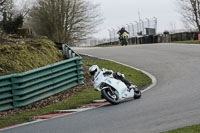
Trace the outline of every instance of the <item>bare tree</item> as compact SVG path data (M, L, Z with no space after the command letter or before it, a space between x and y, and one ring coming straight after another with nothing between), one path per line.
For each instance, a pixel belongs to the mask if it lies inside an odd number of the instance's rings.
M98 5L85 0L37 0L37 3L33 7L29 14L30 17L29 22L31 22L31 24L35 32L40 35L44 35L53 40L54 41L67 43L71 45L78 44L76 43L86 39L90 33L91 34L94 30L96 25L100 23L101 22L101 18L98 12Z
M7 1L5 0L0 0L0 11L4 10L6 6L5 6Z
M183 19L182 17L182 22L183 22L185 26L189 27L189 25L193 27L199 31L200 31L200 0L178 0L179 8L180 6L179 13L182 15Z
M27 0L0 0L0 19L1 17L0 24L0 29L1 33L16 33L19 27L20 29L23 25L24 19L28 12L29 12L30 8L29 3L31 1Z
M24 17L26 17L28 13L29 12L31 7L32 7L32 1L30 0L14 0L15 4L15 10L16 14L18 14L19 16L19 14L23 16Z
M24 17L26 16L29 10L29 5L28 7L29 1L23 0L17 1L19 0L0 0L0 12L2 16L5 12L6 13L7 19L11 19L20 15L22 15ZM15 3L19 3L20 1L20 6L16 6L18 5Z
M8 19L9 18L10 20L10 17L11 19L14 13L13 8L14 10L14 4L13 0L1 0L0 5L0 14L3 15L3 13L6 13Z
M24 17L28 14L29 11L31 6L30 7L30 3L31 1L29 0L0 0L0 15L3 16L3 14L7 13L6 14L7 19L12 19L21 15Z

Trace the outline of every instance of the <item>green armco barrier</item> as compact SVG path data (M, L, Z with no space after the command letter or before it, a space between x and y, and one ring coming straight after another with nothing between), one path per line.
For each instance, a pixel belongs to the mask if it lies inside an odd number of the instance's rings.
M81 59L82 61L82 57L81 57L65 44L63 44L63 54L69 59L53 64L38 68L38 69L31 70L26 72L8 75L4 76L0 76L0 111L4 111L7 110L24 106L40 100L56 94L73 87L79 85L83 84L83 75L82 68L83 70Z

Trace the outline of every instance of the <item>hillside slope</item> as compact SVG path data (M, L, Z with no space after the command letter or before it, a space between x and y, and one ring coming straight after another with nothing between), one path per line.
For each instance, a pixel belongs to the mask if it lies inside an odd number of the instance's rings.
M62 52L57 49L52 41L44 39L37 39L35 40L22 41L6 44L4 41L4 45L0 45L0 76L5 75L16 73L24 72L30 70L41 67L47 65L55 63L64 59Z

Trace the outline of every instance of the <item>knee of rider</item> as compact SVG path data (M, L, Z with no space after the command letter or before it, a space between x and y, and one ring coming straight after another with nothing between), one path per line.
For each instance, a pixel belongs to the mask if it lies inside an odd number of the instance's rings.
M117 73L114 72L113 75L114 78L117 78Z
M124 78L120 72L117 72L117 76L119 79L123 79Z

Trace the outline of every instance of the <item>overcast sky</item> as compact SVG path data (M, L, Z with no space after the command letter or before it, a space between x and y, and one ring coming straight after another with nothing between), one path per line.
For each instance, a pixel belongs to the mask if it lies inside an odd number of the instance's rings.
M158 20L158 32L162 32L165 30L179 29L183 29L182 24L180 21L180 16L177 11L177 7L176 0L90 0L96 3L100 3L100 8L104 19L104 23L99 26L100 30L100 32L94 36L99 37L106 37L108 36L108 32L107 30L111 28L117 28L117 26L120 26L128 24L132 22L137 21L139 20L138 13L139 11L140 13L140 18L144 20L146 20L146 18L153 19L151 18L156 17Z
M117 27L120 27L127 24L134 23L134 21L139 21L138 12L140 13L140 18L146 22L146 18L151 19L153 19L153 17L157 17L158 23L157 31L161 33L165 30L171 30L178 29L176 30L183 29L183 27L181 21L180 22L181 17L179 13L177 12L178 8L178 6L176 2L178 0L89 0L89 1L100 4L100 11L104 20L102 25L98 26L99 32L93 36L100 38L105 38L103 37L109 38L109 34L108 29L112 28L117 29ZM22 1L36 1L34 0L16 0L19 6L20 5Z

